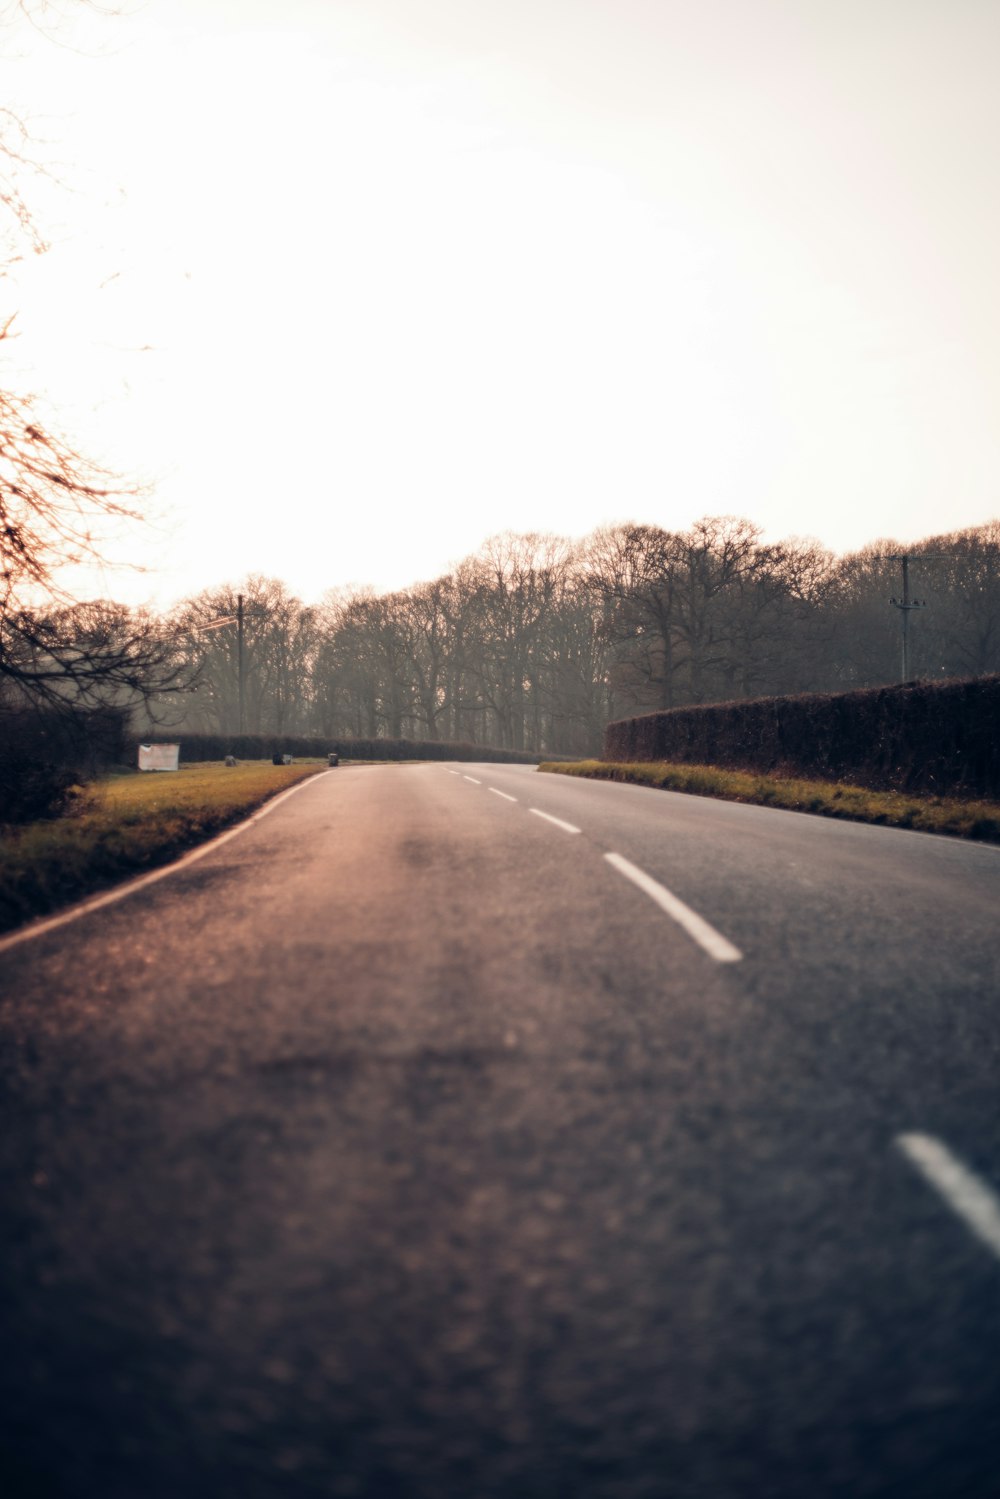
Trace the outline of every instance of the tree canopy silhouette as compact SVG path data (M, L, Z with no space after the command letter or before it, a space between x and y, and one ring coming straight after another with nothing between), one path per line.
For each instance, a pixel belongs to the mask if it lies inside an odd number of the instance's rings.
M66 580L70 567L102 562L108 524L141 520L140 491L88 458L76 445L53 428L38 394L19 389L8 359L6 373L0 375L0 707L126 704L135 698L168 689L174 677L173 648L151 616L104 607L101 628L94 628L94 606L82 607ZM25 247L44 253L45 241L22 187L26 173L46 169L33 159L28 129L10 110L0 110L0 213L6 217L5 267L7 271ZM38 25L46 21L49 6L21 1L12 9ZM16 312L8 309L0 325L0 357L10 349ZM0 282L13 285L0 267Z

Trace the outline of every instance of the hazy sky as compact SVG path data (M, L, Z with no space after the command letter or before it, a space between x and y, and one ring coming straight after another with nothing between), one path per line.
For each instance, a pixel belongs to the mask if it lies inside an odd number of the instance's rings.
M1000 7L995 0L147 0L110 19L63 0L54 43L11 17L0 30L0 98L29 117L71 193L25 181L53 247L19 265L3 290L21 310L15 355L86 446L155 480L162 528L142 542L153 576L110 584L118 596L165 601L254 570L280 577L308 600L348 580L392 587L435 575L505 527L579 534L626 517L681 528L702 514L745 514L773 537L810 534L840 552L887 534L904 540L997 516L1000 467L1000 87Z

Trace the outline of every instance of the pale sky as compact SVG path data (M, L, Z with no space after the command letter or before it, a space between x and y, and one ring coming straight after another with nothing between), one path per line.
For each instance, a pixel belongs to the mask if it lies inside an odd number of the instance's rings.
M15 357L85 447L155 482L159 529L130 544L152 573L105 584L117 597L160 603L256 571L281 578L308 601L348 581L390 588L439 575L498 529L539 530L574 536L624 518L680 529L705 513L749 516L771 538L811 534L839 553L888 534L904 541L1000 515L1000 87L1000 5L992 0L132 0L112 19L62 0L54 44L11 16L0 29L0 99L29 118L70 192L24 183L53 248L16 266L0 302L20 309Z

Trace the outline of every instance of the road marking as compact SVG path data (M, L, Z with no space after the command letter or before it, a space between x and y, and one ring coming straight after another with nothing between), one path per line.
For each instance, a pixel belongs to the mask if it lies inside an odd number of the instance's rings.
M1000 1197L935 1137L912 1131L896 1136L896 1144L976 1236L1000 1259Z
M481 781L480 781L475 778L468 775L463 775L463 779L476 785L482 785Z
M537 808L530 808L529 811L553 824L569 834L578 834L582 831L577 827Z
M493 787L489 787L488 790L494 794L510 802L516 802L518 799Z
M743 954L704 919L657 881L617 853L607 853L603 856L610 864L646 894L717 962L733 962L741 960Z
M286 799L319 780L329 772L325 771L302 780L270 800L245 820L195 848L169 864L124 883L98 896L87 899L58 914L8 935L0 939L0 953L68 924L96 910L114 903L193 864L260 821Z
M461 774L456 771L451 769L447 769L447 773L457 777Z

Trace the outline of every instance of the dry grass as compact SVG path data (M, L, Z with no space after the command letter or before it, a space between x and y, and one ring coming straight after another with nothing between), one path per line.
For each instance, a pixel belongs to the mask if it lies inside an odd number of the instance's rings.
M0 932L127 878L160 865L244 817L275 794L324 768L324 762L277 766L263 762L247 762L231 768L216 764L195 764L174 772L120 775L100 782L80 794L73 812L59 819L8 831L0 837Z
M624 782L838 818L1000 843L1000 804L876 791L844 784L770 777L751 772L731 771L705 765L687 765L662 762L623 763L592 760L568 763L542 763L541 771Z

